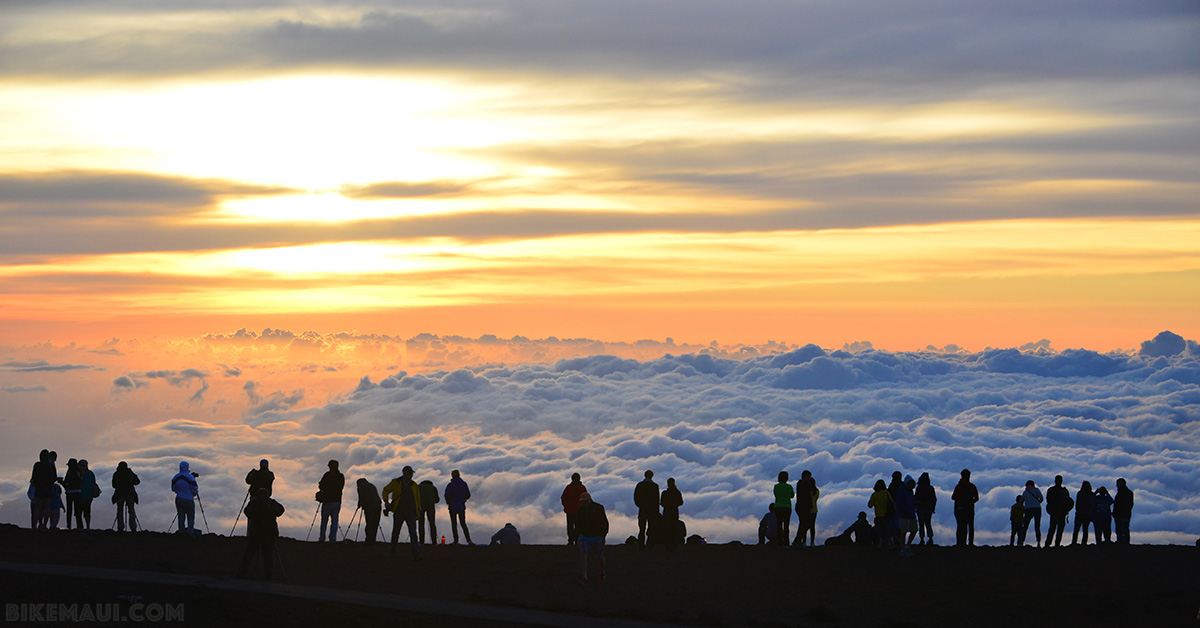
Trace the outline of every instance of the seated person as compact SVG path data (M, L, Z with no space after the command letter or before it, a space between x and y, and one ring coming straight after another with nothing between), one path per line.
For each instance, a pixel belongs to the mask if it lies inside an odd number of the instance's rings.
M874 528L868 520L865 512L860 512L855 522L841 534L837 536L829 538L825 541L825 545L838 546L845 546L856 545L870 547L875 543L876 535Z

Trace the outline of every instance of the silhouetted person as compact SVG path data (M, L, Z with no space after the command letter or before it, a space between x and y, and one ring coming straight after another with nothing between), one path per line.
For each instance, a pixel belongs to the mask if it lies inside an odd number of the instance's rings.
M795 491L789 483L789 475L787 471L781 471L778 475L778 481L773 490L775 501L775 513L777 525L777 533L780 547L788 547L790 536L790 521L792 509L792 499L795 495Z
M68 530L72 528L72 519L81 520L79 513L80 483L80 472L76 458L70 458L67 463L65 472L61 482L65 492L66 526ZM77 527L83 527L80 522Z
M356 483L358 498L358 507L362 509L366 527L366 534L365 543L374 544L377 536L382 512L382 501L377 487L364 478L359 478Z
M54 485L57 480L57 472L48 450L44 449L39 453L39 460L33 466L29 483L33 486L33 498L31 502L31 529L45 529L46 525L45 521L49 519L54 495Z
M1094 513L1093 523L1095 534L1095 539L1097 544L1112 542L1112 511L1114 500L1105 487L1101 486L1095 491L1095 501L1096 507Z
M385 506L385 512L392 511L393 523L391 539L391 556L395 559L400 530L403 525L407 525L410 538L410 546L413 559L420 560L419 539L416 523L416 518L420 510L420 491L413 478L414 469L410 466L405 466L402 471L402 476L391 481L384 487L382 496Z
M54 495L52 499L50 515L49 516L49 529L58 529L59 527L61 513L64 509L64 502L62 498L62 487L56 483L53 487L54 491Z
M1024 545L1031 520L1035 534L1035 546L1041 546L1040 520L1041 520L1043 496L1033 480L1028 480L1022 495L1022 504L1024 508L1022 527L1019 537L1019 545Z
M1024 541L1023 528L1025 517L1024 495L1017 495L1014 505L1010 507L1010 522L1011 526L1010 539L1010 546L1022 546Z
M251 496L256 495L259 488L266 488L268 497L273 494L273 482L275 478L274 474L269 468L269 463L267 459L261 459L258 468L250 470L245 478L245 482L248 486L248 491Z
M568 540L568 545L576 545L579 536L578 527L577 512L580 505L580 495L588 491L582 483L580 473L573 473L570 482L564 489L560 498L566 518L566 524Z
M193 535L197 533L195 526L195 500L198 495L198 484L196 480L197 474L190 471L189 463L182 460L179 464L179 471L172 479L170 483L171 488L175 495L175 501L178 523L178 532Z
M1116 482L1116 493L1113 506L1113 515L1116 531L1116 543L1126 545L1130 544L1130 523L1134 501L1134 492L1128 488L1125 478L1118 478Z
M654 474L652 470L645 470L644 479L635 486L634 495L634 503L638 511L638 538L639 548L644 549L646 545L646 529L653 517L659 513L660 492L659 487L652 479Z
M810 537L811 544L815 546L815 522L817 514L817 502L820 494L810 470L804 470L796 484L795 491L795 509L798 520L798 531L793 543L793 547L804 547L806 543L805 536Z
M684 502L681 493L678 489L674 478L667 478L667 488L662 492L661 501L663 526L667 549L673 551L677 543L682 542L684 537L679 531L680 524L679 517L679 509Z
M271 579L273 574L274 556L278 531L277 518L285 512L283 505L271 498L267 487L259 486L243 510L247 523L247 541L238 575L243 576L247 574L252 558L258 553L262 554L265 579Z
M436 504L441 502L436 485L430 480L424 480L417 485L421 495L421 510L418 514L418 523L419 541L423 544L427 543L425 531L427 522L429 532L428 539L430 544L436 544L437 539L436 520Z
M876 533L880 547L887 547L893 544L894 536L890 528L890 523L895 511L895 503L883 480L879 478L874 486L874 491L868 501L867 507L874 509Z
M825 545L832 546L843 546L856 545L862 547L870 547L875 545L877 541L877 536L873 527L869 521L866 512L859 512L855 522L840 535L826 539Z
M471 495L468 484L462 479L459 470L452 470L452 478L445 488L444 493L450 517L454 545L459 543L458 530L461 526L467 545L473 545L465 519L465 502L470 499Z
M894 471L887 489L894 502L898 503L899 491L903 485L902 475L901 471ZM892 521L888 522L892 532L894 545L900 548L903 544L903 539L904 533L899 526L898 516L894 516Z
M1089 481L1084 481L1075 497L1075 524L1072 539L1072 546L1079 542L1079 534L1081 527L1083 532L1082 544L1086 546L1088 537L1088 529L1094 518L1096 506L1095 496Z
M336 542L342 494L345 480L344 476L338 469L338 461L331 459L328 463L328 470L321 478L318 486L319 490L316 497L317 501L321 503L321 522L318 543L326 540L327 525L329 531L328 538L330 542Z
M580 561L582 576L579 584L586 585L588 582L588 561L590 555L595 555L600 570L599 583L605 583L605 559L604 555L605 539L609 530L609 524L604 507L600 504L593 502L589 493L585 492L579 496L580 507L577 511L579 535Z
M768 511L760 520L758 536L758 544L761 545L768 543L778 543L778 527L775 514L775 505L772 501L768 506Z
M140 483L140 479L129 467L126 461L121 461L113 474L111 482L113 490L113 495L112 499L117 509L117 531L124 531L127 521L130 531L137 532L137 522L135 506L138 502L138 497L135 487Z
M974 546L974 527L975 505L979 500L979 493L975 485L970 482L970 469L962 469L961 477L952 494L952 500L954 504L954 512L957 526L956 537L956 546Z
M506 523L504 527L498 531L491 537L490 545L521 545L521 540L520 533L512 523Z
M1066 523L1066 518L1072 507L1073 502L1068 490L1063 484L1063 478L1060 474L1055 479L1055 484L1047 490L1045 503L1049 522L1045 547L1060 546Z
M896 510L899 533L902 545L901 555L910 555L912 551L908 548L918 531L918 526L915 508L915 493L916 481L910 476L906 476L902 484L896 490Z
M90 529L92 500L101 493L94 473L89 469L87 460L82 459L78 461L80 474L80 493L77 512L79 516L77 523L79 529Z
M921 545L933 544L932 516L935 512L937 500L936 492L932 484L928 472L920 474L914 494L915 506L918 522L918 531Z

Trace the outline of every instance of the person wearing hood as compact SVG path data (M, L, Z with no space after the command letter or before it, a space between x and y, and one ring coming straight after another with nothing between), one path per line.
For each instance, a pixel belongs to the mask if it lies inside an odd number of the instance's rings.
M365 544L374 544L378 533L382 509L382 501L377 487L364 478L359 478L356 484L358 495L358 507L362 509L366 525L366 531Z
M269 580L273 576L274 554L278 532L277 518L285 512L284 507L277 501L271 498L267 488L259 486L243 511L247 521L247 541L238 575L246 576L252 557L261 552L263 560L265 578Z
M79 517L77 521L77 529L90 529L91 515L91 507L93 499L101 494L95 475L89 468L87 459L82 459L78 461L80 474L80 492L77 513Z
M458 526L461 526L467 545L473 545L465 519L465 502L470 499L471 495L468 485L462 478L459 470L453 470L451 480L444 489L444 494L448 508L452 528L453 544L459 544Z
M1082 544L1086 546L1088 537L1088 529L1095 517L1096 499L1089 481L1083 481L1075 499L1075 524L1072 539L1072 545L1078 544L1080 528L1083 532Z
M1096 490L1095 499L1096 506L1093 521L1096 543L1112 543L1112 510L1114 501L1105 486L1101 486Z
M259 488L265 488L269 497L273 492L273 482L275 478L274 474L269 468L269 461L266 459L261 459L258 468L251 469L245 478L245 481L248 486L248 493L252 495L256 494Z
M490 545L521 545L521 540L520 533L512 523L506 523L504 527L495 533L491 538Z
M120 461L111 481L113 491L112 501L117 507L117 531L124 531L127 521L130 531L137 532L137 521L135 509L135 504L139 501L135 486L140 484L140 480L125 461Z
M674 551L676 545L683 541L684 536L680 534L679 510L683 503L682 495L677 486L674 478L667 478L667 488L661 493L662 523L668 551Z
M188 461L180 461L179 466L179 472L171 479L170 486L175 495L175 501L178 523L178 533L183 534L195 535L198 533L195 527L195 500L199 495L197 479L198 474L191 471Z
M324 542L328 536L329 542L337 542L338 522L345 479L343 474L338 470L338 461L331 459L328 463L328 470L320 479L316 496L317 501L321 503L321 522L318 542Z
M436 510L435 505L440 502L437 488L431 480L424 480L417 485L421 498L421 510L418 514L418 530L420 543L426 544L427 537L429 544L436 544L437 540L436 520L435 515ZM428 538L426 535L426 523L428 523Z

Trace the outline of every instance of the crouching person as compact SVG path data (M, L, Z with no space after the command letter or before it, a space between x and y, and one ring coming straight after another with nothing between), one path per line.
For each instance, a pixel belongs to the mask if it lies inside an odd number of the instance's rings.
M267 579L272 579L276 541L279 534L278 530L277 519L285 510L281 504L270 497L268 489L260 487L256 490L254 495L243 511L247 520L247 543L238 575L246 576L251 561L256 554L261 552L264 566L264 574Z

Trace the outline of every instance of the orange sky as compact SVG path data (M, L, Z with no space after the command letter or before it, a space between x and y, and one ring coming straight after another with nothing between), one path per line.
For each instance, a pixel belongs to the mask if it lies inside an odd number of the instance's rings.
M685 17L651 7L625 7L640 19L609 22L587 6L529 14L510 2L463 11L286 3L218 10L180 5L169 10L85 2L68 13L49 7L12 7L0 19L8 36L0 77L0 343L85 341L120 335L175 338L245 328L547 337L815 342L830 346L863 339L896 351L952 343L967 347L1015 346L1048 337L1059 346L1126 349L1164 329L1200 338L1200 161L1195 152L1200 90L1176 77L1196 70L1195 41L1178 29L1178 16L1147 11L1140 35L1117 58L1101 45L1129 16L1079 23L1067 8L1060 17L1080 33L1040 33L1043 20L951 6L941 15L892 15L875 26L896 31L887 51L869 37L846 49L863 25L832 9L753 4L731 22L726 8L705 3ZM969 46L896 34L936 28L941 21L990 33ZM1070 61L1046 55L1070 36L1091 53ZM417 22L438 30L437 41L408 49ZM679 25L649 37L630 23Z

